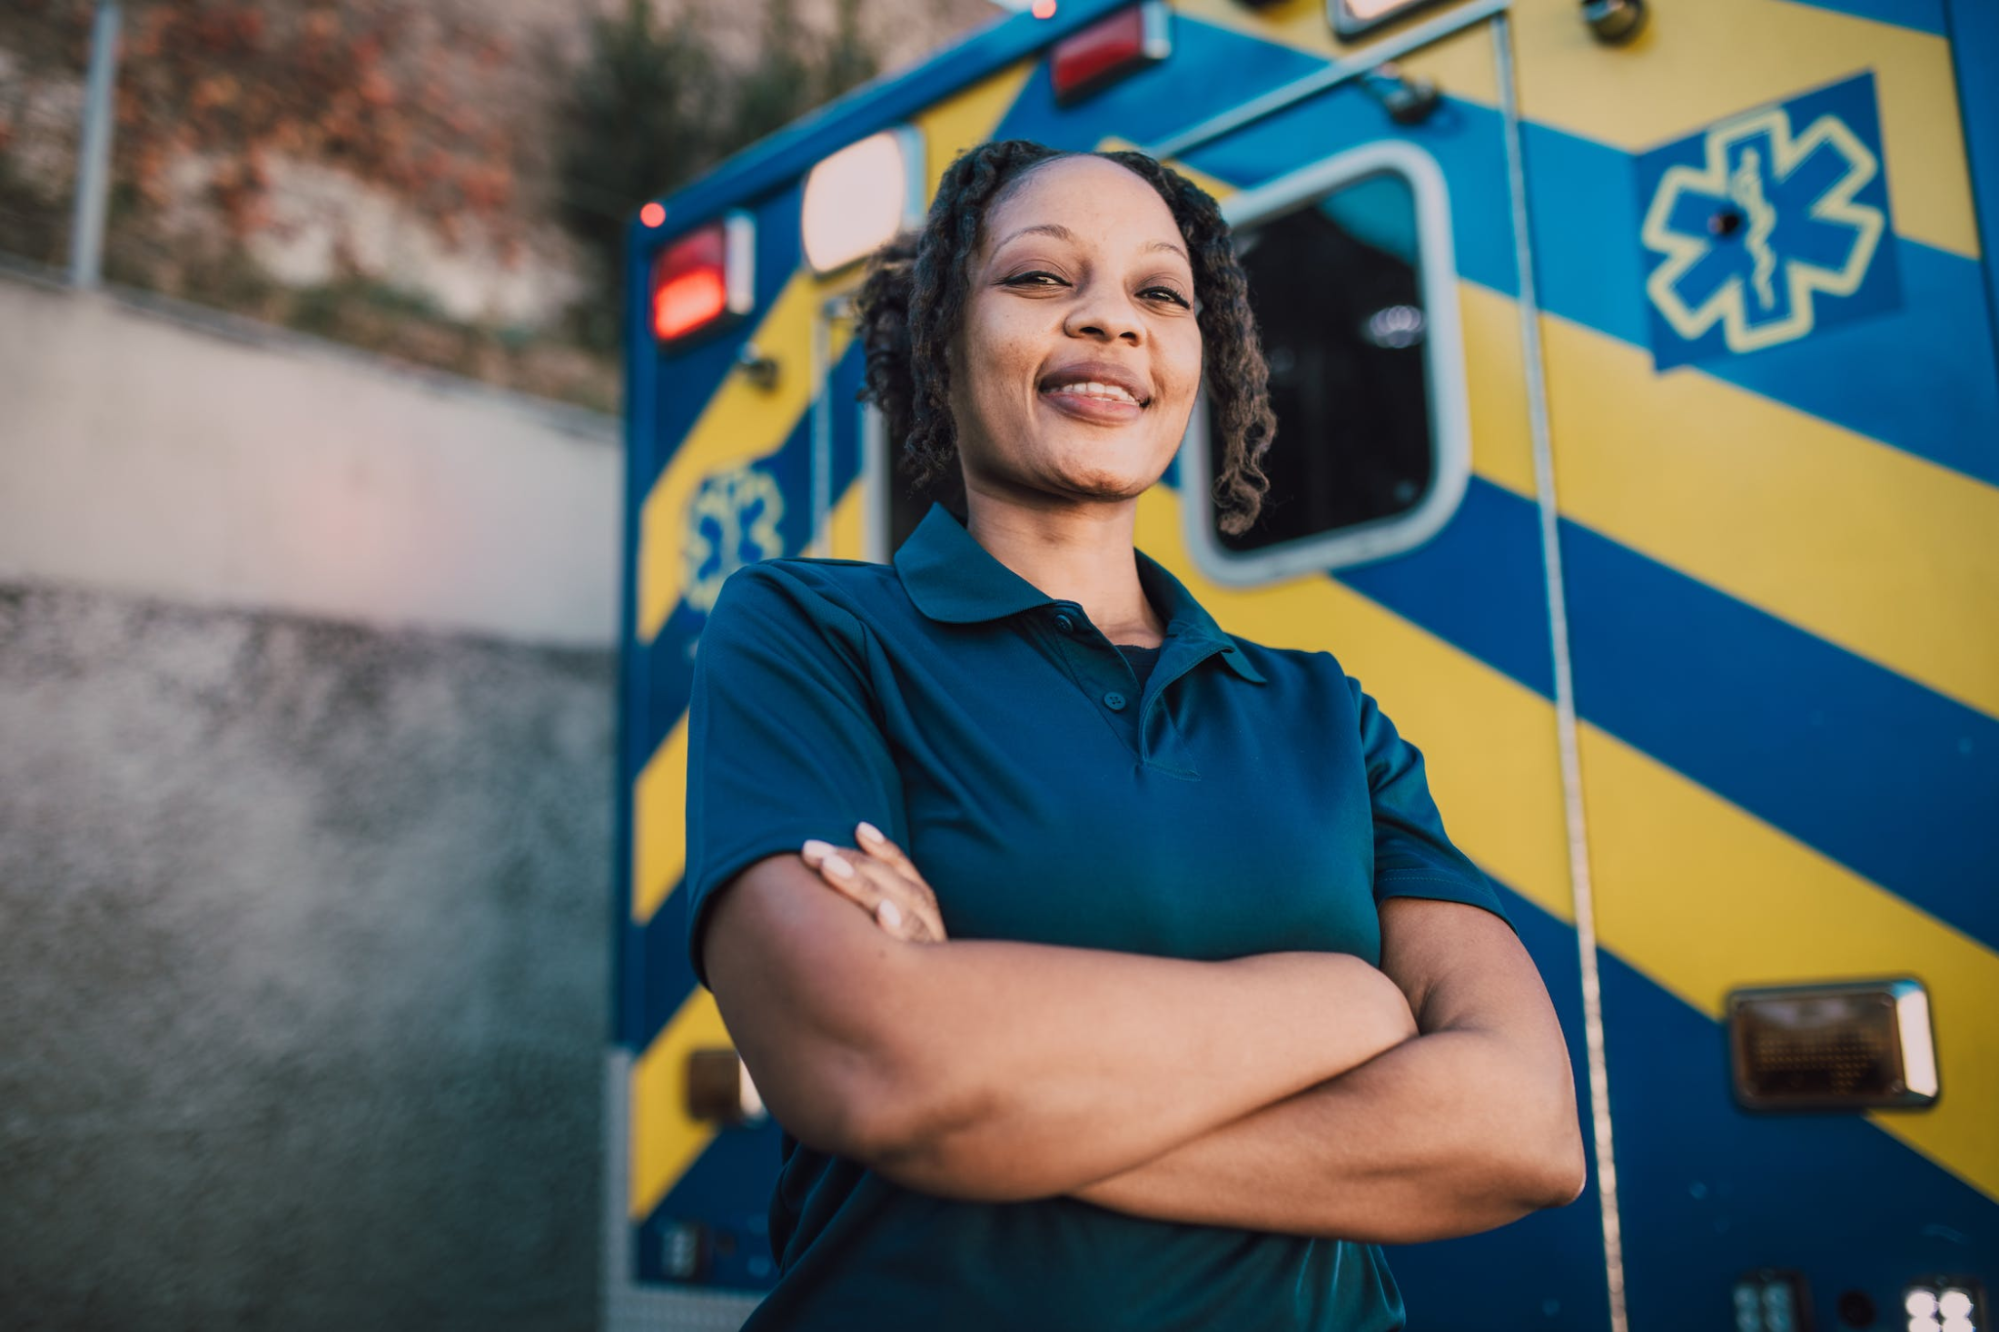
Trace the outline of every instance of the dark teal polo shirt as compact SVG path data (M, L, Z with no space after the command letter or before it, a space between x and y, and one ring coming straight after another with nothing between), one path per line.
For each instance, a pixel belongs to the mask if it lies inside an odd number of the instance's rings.
M854 823L869 819L905 848L936 891L950 937L1008 939L1212 961L1287 949L1343 952L1380 962L1379 902L1398 895L1459 900L1505 916L1484 875L1447 840L1419 756L1329 653L1267 647L1226 634L1167 569L1137 551L1137 577L1168 632L1144 682L1077 603L1047 596L988 554L947 509L935 505L890 564L784 557L744 567L726 580L699 642L689 722L687 889L696 969L701 975L700 933L716 889L754 861L816 838L852 847ZM926 1196L786 1137L770 1229L781 1276L749 1327L868 1328L1399 1328L1403 1304L1378 1246L1136 1219L1067 1198L985 1205ZM1338 1021L1336 1015L1294 1015L1285 1021Z

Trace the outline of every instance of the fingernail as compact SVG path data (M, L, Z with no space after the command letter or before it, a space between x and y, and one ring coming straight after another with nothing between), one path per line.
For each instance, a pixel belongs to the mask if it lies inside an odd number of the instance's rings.
M883 899L878 905L877 914L880 921L884 926L892 930L899 928L902 918L900 910L895 903L887 899Z
M808 859L824 857L833 852L833 848L831 844L821 840L811 839L804 842L801 847L801 855Z
M854 873L852 865L843 857L836 855L829 855L821 862L821 868L828 873L840 878L845 878L850 876Z
M865 840L873 842L885 842L886 838L877 827L866 821L861 821L856 827L861 837Z

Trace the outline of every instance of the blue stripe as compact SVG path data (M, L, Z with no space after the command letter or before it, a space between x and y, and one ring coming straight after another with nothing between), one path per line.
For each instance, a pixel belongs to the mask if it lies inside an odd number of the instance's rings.
M1943 35L1945 31L1944 0L1785 0L1799 6L1832 11L1936 35ZM1975 0L1976 3L1989 3L1989 0Z
M1998 722L1566 520L1561 534L1579 715L1988 945L1999 946L1999 899L1989 892L1990 871L1999 859L1999 732ZM1534 503L1474 477L1464 506L1443 537L1394 564L1342 573L1339 580L1547 696L1552 694L1545 647L1546 621L1526 573L1539 559L1538 515Z
M635 991L629 1039L634 1051L645 1051L695 990L698 984L688 957L688 904L680 884L643 926L627 920L623 926L628 950L638 965L641 977Z

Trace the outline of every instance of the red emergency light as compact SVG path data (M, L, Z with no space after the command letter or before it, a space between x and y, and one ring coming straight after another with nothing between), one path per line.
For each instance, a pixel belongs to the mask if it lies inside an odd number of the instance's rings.
M734 212L672 242L657 258L652 271L651 314L654 335L662 345L673 344L728 323L750 312L754 306L754 222L747 213Z
M1139 69L1164 61L1171 53L1170 9L1164 0L1141 0L1056 43L1051 56L1051 77L1057 103L1066 103L1081 99Z

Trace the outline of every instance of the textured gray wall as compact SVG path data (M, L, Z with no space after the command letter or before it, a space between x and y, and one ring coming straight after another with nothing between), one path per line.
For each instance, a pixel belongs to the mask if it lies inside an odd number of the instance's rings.
M608 651L560 650L174 605L19 583L0 587L0 1324L34 1326L579 1326L597 1319L602 1054L607 1034L613 658Z

